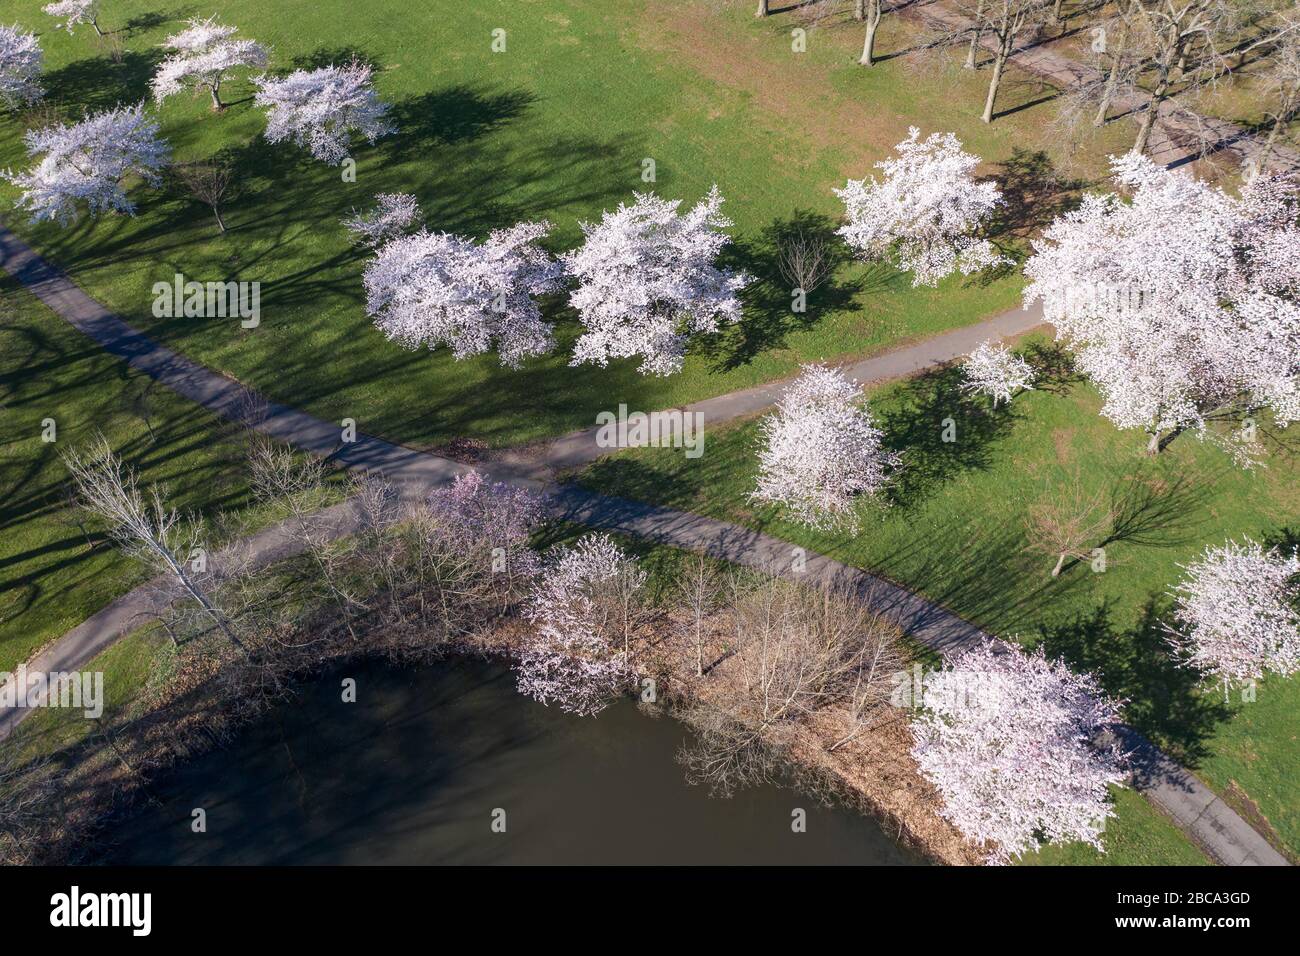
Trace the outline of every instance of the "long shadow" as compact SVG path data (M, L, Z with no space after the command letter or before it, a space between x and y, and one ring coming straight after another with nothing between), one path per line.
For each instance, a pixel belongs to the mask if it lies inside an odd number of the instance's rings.
M904 463L889 491L890 503L907 510L916 507L958 474L987 469L993 461L992 445L1010 434L1019 416L1014 405L995 408L982 399L961 392L963 373L955 364L906 381L875 411L887 445L901 455Z
M453 86L410 97L396 104L389 114L400 130L390 150L396 157L422 151L431 146L458 144L479 139L522 115L536 100L535 94L523 88L495 91L460 83Z
M1217 726L1231 715L1231 709L1211 690L1204 690L1199 672L1180 665L1170 651L1163 624L1170 612L1170 599L1159 594L1149 597L1135 626L1117 625L1113 605L1109 602L1065 621L1041 627L1033 641L1051 657L1061 657L1076 670L1092 672L1108 694L1127 700L1123 713L1130 724L1169 751L1180 763L1193 768L1208 755L1207 742Z
M1010 240L1022 241L1079 204L1081 191L1092 184L1087 180L1062 178L1055 170L1049 157L1043 150L1031 150L1016 146L1008 159L998 164L994 173L989 177L1001 190L1003 201L989 227L989 235L1001 245Z
M150 82L163 55L163 50L151 48L145 51L123 50L120 63L103 56L78 60L58 69L42 73L42 81L52 101L77 112L107 109L122 104L133 104L150 97Z
M773 221L754 239L737 239L724 250L723 265L748 274L752 280L742 294L745 320L713 336L703 337L696 350L710 358L715 371L727 371L746 365L762 352L781 347L789 333L813 327L822 317L850 308L865 285L862 279L846 280L841 273L852 258L835 234L836 223L822 214L799 208L786 218ZM804 289L802 311L796 311L795 288ZM796 265L801 250L806 265Z

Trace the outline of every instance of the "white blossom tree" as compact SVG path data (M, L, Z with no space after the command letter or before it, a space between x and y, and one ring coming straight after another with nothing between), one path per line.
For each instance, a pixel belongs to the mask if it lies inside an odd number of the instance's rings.
M782 505L790 509L796 520L818 529L856 529L855 503L859 495L875 495L884 488L892 472L902 463L899 456L883 447L883 436L861 399L859 387L837 370L808 364L779 400L776 411L762 422L763 445L759 453L759 476L752 500Z
M716 258L729 239L721 230L732 224L719 210L723 200L715 184L705 199L682 215L677 211L681 201L660 199L652 193L635 194L635 202L604 214L599 224L583 223L584 245L564 257L568 269L579 281L569 300L585 330L576 342L572 364L591 363L603 366L611 359L641 356L640 372L665 376L681 369L689 334L717 331L722 323L740 322L743 308L737 294L748 283L748 277L716 266Z
M899 155L874 164L883 172L882 180L849 180L845 188L833 191L846 205L846 224L836 231L862 258L891 261L901 270L913 272L913 286L935 285L940 279L956 271L969 275L1004 261L991 242L975 235L986 225L1003 199L995 183L977 181L974 174L981 159L964 151L954 133L936 133L920 141L920 129L911 126L908 139L895 146Z
M536 629L522 650L516 666L519 691L546 704L555 704L567 712L590 716L605 708L627 685L630 675L626 613L619 613L644 586L647 575L607 535L599 534L582 537L571 547L564 547L547 563L528 600L527 617Z
M482 244L450 233L420 232L388 241L366 267L364 278L368 312L384 335L408 348L449 346L457 359L487 352L495 346L503 365L517 369L526 357L543 354L553 347L552 329L543 319L535 296L559 290L564 268L536 244L551 230L549 222L523 223L493 232Z
M373 87L371 65L357 61L341 66L331 65L314 70L298 70L282 78L263 76L254 79L258 89L254 102L268 111L266 138L273 143L290 140L309 151L314 158L332 165L341 165L348 155L354 133L372 143L396 130L386 118L388 106L380 100Z
M42 66L43 54L35 35L24 32L16 24L10 27L0 26L0 104L9 109L14 109L35 104L43 98L44 92L39 81Z
M152 186L160 183L159 171L170 157L167 144L157 136L158 124L145 115L143 103L132 107L119 107L90 115L78 123L57 125L27 132L25 139L28 154L42 157L29 171L17 173L6 171L0 175L23 191L17 206L31 212L33 222L53 220L65 225L76 219L79 205L84 203L92 216L107 210L133 215L136 206L125 196L128 177L137 175Z
M98 0L58 0L56 2L48 4L42 8L43 12L63 21L60 25L70 33L74 33L74 28L81 23L87 23L92 26L97 36L102 37L104 34L97 22L98 10Z
M1208 419L1268 408L1281 428L1300 417L1300 270L1296 184L1265 176L1256 177L1237 198L1183 173L1169 171L1136 154L1111 159L1115 182L1133 191L1131 202L1112 194L1087 196L1079 208L1057 219L1034 244L1034 254L1026 264L1025 303L1042 300L1046 316L1104 398L1102 413L1119 428L1143 428L1149 435L1148 451L1156 454L1166 433L1193 427L1204 436Z
M400 193L382 193L375 196L377 206L368 212L360 213L354 210L351 216L343 220L343 224L353 235L355 241L376 250L421 223L422 215L415 195Z
M1267 549L1247 537L1241 544L1231 541L1220 547L1208 547L1200 559L1184 567L1187 576L1175 587L1175 626L1167 626L1171 644L1182 656L1187 665L1219 680L1226 692L1235 683L1261 679L1267 671L1286 677L1300 670L1300 555Z
M964 380L960 387L962 391L988 395L992 400L995 407L1001 402L1010 402L1016 391L1032 389L1035 372L1024 359L1005 347L986 340L969 355L962 366Z
M166 97L188 88L209 90L213 110L222 110L225 106L220 97L221 85L235 69L265 69L269 57L265 48L253 40L236 38L237 27L221 25L213 16L207 20L191 19L187 29L167 38L162 45L172 51L160 64L152 81L153 99L160 104Z
M1105 732L1119 722L1118 703L1104 696L1092 676L1074 674L1060 661L1048 660L1041 650L1031 653L989 641L956 657L923 680L923 709L912 722L913 754L923 775L937 787L945 803L940 813L974 843L991 845L991 862L1001 863L1037 846L1040 838L1049 843L1082 841L1102 850L1100 839L1107 818L1114 816L1107 787L1125 782L1127 758L1114 744L1104 742Z

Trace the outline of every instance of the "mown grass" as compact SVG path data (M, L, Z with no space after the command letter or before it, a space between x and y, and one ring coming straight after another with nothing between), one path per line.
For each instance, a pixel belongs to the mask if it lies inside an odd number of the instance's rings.
M888 154L910 124L957 131L1013 198L998 238L1011 249L1070 193L1034 149L1043 137L1033 109L1016 112L987 127L976 119L984 77L957 69L928 73L900 55L868 71L853 62L858 30L851 22L812 31L807 54L791 53L788 17L755 24L750 12L696 0L670 3L570 0L543 3L371 1L363 17L343 1L222 3L221 17L273 48L276 70L361 55L378 66L377 86L402 129L397 136L357 149L355 184L290 145L268 146L248 82L231 82L226 112L214 115L203 98L173 97L156 110L178 161L220 157L233 166L238 193L226 212L231 231L219 236L209 210L176 192L135 189L139 215L33 227L16 211L3 218L107 305L185 354L329 419L352 417L363 430L424 447L467 436L503 446L591 424L597 411L624 401L639 409L673 405L788 374L804 359L862 353L971 322L1017 304L1018 276L951 280L934 290L914 290L906 277L886 268L847 264L812 296L808 314L795 315L774 259L773 237L795 223L826 233L842 210L831 190ZM362 252L350 244L338 220L382 191L414 191L432 227L477 235L521 219L549 218L556 250L579 242L579 224L648 187L691 203L719 183L736 224L731 260L757 276L744 326L703 342L679 376L645 379L628 360L604 369L566 365L577 324L559 301L548 309L558 323L559 350L512 373L490 356L457 363L444 351L408 352L382 338L363 313ZM12 17L42 34L51 104L68 116L146 97L162 39L179 27L182 13L149 0L122 0L104 13L120 62L88 34L57 31L36 0L19 0ZM178 274L197 280L237 279L262 282L262 324L246 330L233 320L155 319L152 286ZM0 119L0 166L26 167L17 118ZM881 42L896 51L910 42L907 25L894 17ZM1034 101L1038 87L1010 80L1005 107ZM507 30L507 52L491 52L492 29ZM1099 141L1087 157L1098 173L1106 145ZM646 158L656 162L656 183L641 180ZM4 185L0 206L17 195Z
M15 281L4 275L0 280L0 486L0 671L8 670L148 577L144 566L123 556L104 534L105 529L71 505L67 472L60 455L67 450L85 447L101 433L117 453L140 474L142 482L164 485L172 506L207 520L214 545L281 517L273 510L256 504L249 496L245 438L238 430L130 369L51 313ZM46 419L53 419L55 442L43 441Z
M1264 429L1271 451L1261 469L1242 471L1216 445L1182 434L1154 461L1143 456L1144 436L1119 432L1098 415L1099 398L1091 387L1062 374L997 411L958 394L954 369L875 389L871 406L906 464L883 507L862 506L863 525L856 534L817 534L786 520L778 509L748 502L756 474L757 419L708 428L703 457L689 462L674 449L629 449L592 464L578 480L603 492L709 514L750 526L900 581L997 634L1018 639L1099 675L1106 690L1127 700L1126 717L1225 794L1242 788L1289 847L1300 848L1300 797L1291 756L1300 727L1300 681L1270 678L1260 683L1254 701L1229 700L1173 662L1164 640L1170 589L1181 576L1180 567L1208 545L1244 535L1271 542L1293 542L1300 515L1295 435ZM1055 557L1032 552L1026 511L1050 489L1077 480L1087 495L1098 494L1125 516L1104 543L1106 569L1098 574L1089 561L1071 561L1058 579L1049 576ZM945 418L956 424L956 442L942 441Z

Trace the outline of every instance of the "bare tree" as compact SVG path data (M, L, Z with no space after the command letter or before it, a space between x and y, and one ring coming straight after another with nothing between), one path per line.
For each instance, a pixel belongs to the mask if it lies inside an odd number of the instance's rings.
M1256 168L1261 172L1267 170L1281 134L1300 112L1300 11L1293 10L1281 17L1277 29L1268 39L1270 49L1262 78L1264 88L1269 98L1268 117L1271 122L1269 134L1256 160Z
M721 578L714 562L704 553L691 553L677 573L675 583L678 599L690 616L689 621L695 649L695 664L696 676L704 676L703 655L704 639L710 617L716 611L721 599Z
M20 764L11 749L0 750L0 865L22 865L38 862L38 848L42 822L53 812L54 779L48 772L47 759L38 757Z
M1144 154L1162 105L1168 101L1176 82L1186 89L1212 82L1226 69L1226 61L1220 50L1221 41L1234 22L1234 9L1223 0L1156 0L1153 4L1135 0L1131 7L1136 46L1144 54L1136 69L1147 78L1150 90L1133 150Z
M137 473L119 459L101 434L86 455L71 451L62 456L75 484L81 506L107 523L112 537L125 553L179 584L183 592L199 604L207 618L216 625L232 644L247 654L247 648L205 587L202 572L193 567L194 556L202 553L201 524L191 516L184 516L165 504L162 489L152 484L146 493L140 489Z
M992 70L982 120L987 123L992 122L996 100L1006 67L1016 51L1016 43L1023 35L1035 33L1043 28L1050 13L1050 0L979 0L973 4L968 0L962 0L962 7L972 20L972 39L967 61L967 66L973 66L977 46L985 34L993 36L997 44L992 63Z
M1026 523L1029 550L1056 557L1056 563L1051 572L1052 577L1059 576L1067 560L1084 558L1109 535L1115 523L1116 515L1109 495L1104 488L1092 494L1086 491L1077 472L1067 481L1052 481L1048 487L1028 509Z
M232 181L232 172L229 166L222 163L209 161L175 165L172 171L177 180L196 200L209 206L212 210L220 231L224 233L226 229L221 210L230 193Z
M833 270L833 259L827 241L818 235L806 233L802 228L796 227L791 233L781 236L777 242L777 265L783 278L793 286L809 294L824 282Z
M344 565L353 541L337 542L329 527L314 516L321 506L327 466L321 458L296 453L293 449L255 432L250 437L250 488L258 500L281 507L288 515L288 528L318 571L317 580L336 608L340 619L355 639L355 613L365 609L365 604L354 582L345 572Z
M889 675L898 669L895 631L881 623L856 595L829 589L812 588L776 578L764 578L751 588L743 578L732 578L730 612L734 627L733 652L721 668L723 685L709 700L687 710L686 716L699 733L698 739L678 756L693 782L708 782L714 791L725 794L768 775L799 719L834 704L848 706L855 727L837 746L859 733L867 714L888 697Z

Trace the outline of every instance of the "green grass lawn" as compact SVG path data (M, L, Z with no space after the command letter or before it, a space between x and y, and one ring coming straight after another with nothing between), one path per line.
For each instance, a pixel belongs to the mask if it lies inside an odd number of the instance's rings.
M1013 212L1000 238L1011 246L1060 204L1065 192L1051 181L1051 161L1027 154L1045 138L1036 108L1013 112L989 126L977 121L985 77L958 69L922 70L905 55L867 71L854 63L859 28L850 22L811 31L808 53L791 53L789 16L755 24L752 11L699 0L647 3L606 0L458 3L369 0L363 17L342 0L234 0L220 4L222 18L274 49L274 68L341 60L355 51L378 65L378 91L392 106L401 134L356 151L357 181L351 184L292 145L267 146L248 82L237 80L224 92L231 108L214 115L203 97L173 96L157 112L179 161L222 155L234 166L239 193L226 212L231 231L219 236L209 210L175 193L138 188L139 215L31 228L16 211L3 218L101 300L180 351L283 399L334 420L352 416L363 430L424 447L467 436L502 446L592 424L596 412L625 401L633 408L665 407L788 374L804 359L863 353L980 319L1016 304L1020 280L1013 274L987 282L957 278L934 290L913 290L907 277L885 268L848 264L813 295L807 315L794 316L773 260L772 234L795 221L827 230L842 211L831 189L868 172L916 122L930 131L954 129L1007 185ZM578 243L578 220L592 218L641 189L644 158L655 159L659 193L695 202L716 181L736 222L731 258L757 275L745 327L701 343L683 372L667 379L644 378L628 360L605 369L566 366L576 327L572 314L554 302L561 349L512 373L490 357L455 363L445 351L408 352L386 341L363 314L362 253L350 245L339 219L381 191L414 191L433 227L477 235L524 218L550 218L557 250ZM118 63L86 32L70 36L39 10L42 0L17 0L10 15L26 28L41 30L51 102L66 115L145 98L163 38L180 27L179 13L150 0L118 0L104 11L105 26L123 49ZM197 279L262 282L262 325L247 331L231 320L155 319L151 287L179 273ZM0 119L0 166L26 167L18 119ZM914 38L903 21L892 17L881 36L882 52L905 50ZM1042 90L1013 76L1005 93L1005 109L1036 101ZM1110 144L1105 135L1084 152L1095 175ZM491 52L491 30L507 30L507 52ZM17 194L0 187L0 209Z
M707 428L703 457L689 461L673 449L629 449L595 463L580 476L582 484L610 493L706 513L756 528L898 580L986 628L1096 672L1110 693L1127 699L1126 716L1228 797L1242 790L1289 847L1300 849L1300 790L1294 777L1294 747L1300 730L1300 681L1270 678L1259 685L1254 702L1228 702L1170 661L1159 622L1168 611L1167 591L1181 576L1179 568L1209 544L1245 534L1264 541L1292 542L1300 525L1300 488L1294 444L1275 446L1262 469L1240 471L1218 447L1181 435L1154 461L1143 456L1144 436L1120 432L1098 415L1099 396L1086 384L1059 378L995 411L958 395L954 369L876 389L871 402L891 444L902 450L906 465L884 508L865 505L858 534L816 534L788 521L774 508L748 503L756 468L757 420ZM1098 493L1128 516L1105 547L1106 569L1098 574L1088 562L1071 562L1057 580L1049 576L1055 558L1028 551L1027 509L1046 489L1077 479L1087 494ZM942 442L942 421L950 417L956 424L957 442Z
M225 514L223 525L212 524L215 543L278 517L249 499L243 437L232 427L131 370L55 316L6 275L0 279L0 483L0 536L0 671L7 670L147 578L143 566L122 556L94 522L87 522L66 496L67 475L60 452L84 446L100 431L146 483L165 484L172 506L213 519ZM43 442L43 421L54 419L56 441Z

